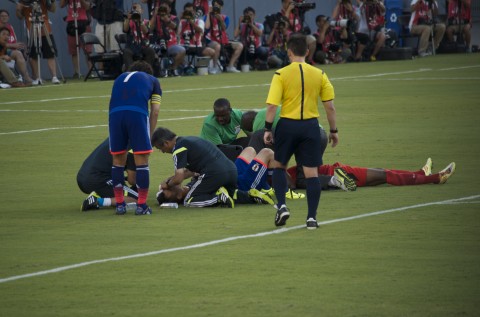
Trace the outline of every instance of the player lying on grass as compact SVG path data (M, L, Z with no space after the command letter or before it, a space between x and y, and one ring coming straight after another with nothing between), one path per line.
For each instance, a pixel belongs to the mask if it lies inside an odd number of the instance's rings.
M86 211L105 207L116 206L111 176L112 162L113 160L109 150L109 138L107 138L87 157L77 174L77 183L81 191L89 195L81 205L81 211ZM126 203L136 202L138 197L135 185L136 183L136 167L132 153L128 153L127 158L127 162L125 167L126 179L131 186L124 185L125 199Z
M270 196L272 199L276 196L274 192L267 180L267 170L272 167L274 152L270 149L266 148L262 149L257 155L254 148L250 147L246 147L236 159L235 164L238 173L237 180L237 186L239 191L250 191L251 189L255 189ZM157 194L157 199L160 204L167 202L172 202L183 203L186 196L192 186L192 182L186 185L165 189L160 186L160 190ZM330 185L334 187L342 187L346 190L345 185L335 176L330 176L331 181Z
M455 171L456 166L454 162L451 163L438 173L432 175L432 161L429 157L424 167L417 171L411 171L377 168L354 167L340 163L336 163L332 165L323 165L319 167L319 174L328 175L336 175L340 178L345 177L353 179L357 187L374 186L384 184L397 185L395 186L432 184L444 184L452 176ZM289 175L296 181L296 167L288 168ZM352 186L351 190L355 190Z
M235 164L224 155L217 146L210 142L195 136L178 136L167 128L158 127L152 135L152 145L165 153L171 153L173 159L175 174L160 184L160 190L170 190L179 186L187 179L192 178L196 181L190 187L183 200L184 206L193 207L219 206L233 208L235 203L257 203L274 204L273 200L266 194L254 188L249 188L248 191L237 190L237 170ZM161 203L163 192L159 192L157 199Z

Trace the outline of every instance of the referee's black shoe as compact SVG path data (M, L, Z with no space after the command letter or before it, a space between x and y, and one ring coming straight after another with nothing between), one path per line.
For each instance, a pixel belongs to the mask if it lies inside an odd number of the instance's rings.
M281 207L277 209L276 215L275 218L275 224L278 228L278 226L283 226L285 225L287 220L290 216L290 214L288 208L287 209L286 205L281 205Z
M314 230L318 228L319 226L316 220L317 219L312 218L308 218L308 220L306 222L306 228L310 230Z

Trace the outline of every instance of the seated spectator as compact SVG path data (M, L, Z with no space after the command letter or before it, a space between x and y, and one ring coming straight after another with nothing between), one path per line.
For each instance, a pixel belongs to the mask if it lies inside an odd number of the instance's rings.
M87 0L60 0L60 7L63 8L67 5L67 15L65 20L67 23L67 39L68 51L71 56L74 70L73 78L79 77L80 71L79 67L80 63L78 53L82 44L79 38L84 32L91 32L89 9L90 11L90 2ZM91 53L93 48L90 44L86 48L87 52ZM86 60L89 70L91 66L91 63L86 56ZM75 15L77 22L77 28L75 31ZM79 46L77 50L77 42Z
M268 36L267 40L267 44L269 47L269 51L268 64L270 68L280 68L286 66L289 62L287 54L286 45L290 32L287 26L287 22L280 18L274 21L271 32Z
M243 66L248 63L250 66L260 70L266 70L267 68L268 49L262 45L262 40L264 27L262 23L255 22L255 10L251 7L244 8L243 15L239 19L238 25L234 32L234 37L239 39L243 45L243 51L240 57L240 62Z
M250 132L243 130L247 136L245 137L237 138L241 130L241 123L243 112L237 109L232 109L229 100L222 98L215 101L213 106L214 112L205 117L200 135L201 138L207 140L216 145L228 144L233 145L239 145L244 148L248 145Z
M355 60L361 62L365 48L373 41L374 47L369 57L369 60L376 61L376 56L384 45L386 37L383 28L385 21L384 17L386 10L382 0L361 0L359 8L360 14L358 29L355 35L357 39L357 45L355 55Z
M331 26L327 18L322 15L316 17L317 32L313 34L315 35L317 41L317 45L314 57L315 62L322 64L342 63L346 61L351 54L351 50L347 47L343 47L339 32L336 28Z
M470 43L471 45L471 30L472 26L471 21L471 0L449 0L448 3L447 14L447 18L448 26L446 32L447 40L453 43L455 33L457 36L457 41L460 36L462 38L466 46L467 52L471 52Z
M148 30L148 20L142 21L142 8L140 4L134 3L132 6L132 10L128 13L123 24L123 30L126 34L127 38L127 42L124 50L123 51L123 60L125 69L129 69L130 65L133 63L135 58L143 60L150 64L153 70L156 57L155 50L147 44L149 31Z
M433 29L434 38L433 39L434 45L433 49L436 50L440 44L445 32L446 26L442 23L437 23L433 24L434 20L438 13L438 3L434 0L428 2L425 0L411 0L411 10L412 12L409 24L410 32L412 34L421 36L418 49L418 57L424 57L432 54L434 52L428 52L429 39Z
M211 11L206 15L205 20L206 35L205 35L207 46L213 48L216 53L216 57L221 55L224 48L229 52L229 61L227 66L226 64L226 71L235 73L240 72L236 67L236 63L242 52L243 48L243 44L239 42L231 41L228 38L226 31L229 25L230 20L229 17L221 13L224 4L222 0L213 0ZM213 65L213 69L221 67L218 65ZM226 52L222 53L226 55Z
M168 3L162 2L160 5L155 7L153 14L150 20L150 29L152 33L152 39L154 44L158 47L157 54L161 56L166 53L168 57L173 58L172 73L173 76L179 76L178 67L183 64L186 53L185 47L178 45L177 36L177 30L179 23L178 17L170 14L170 7Z
M25 87L24 83L18 80L18 79L12 71L4 60L0 58L0 79L6 82L10 86L15 88L20 87Z
M286 18L287 25L290 32L295 33L302 33L305 31L303 23L303 16L304 12L301 12L295 4L296 1L288 0L282 0L282 7L279 13ZM306 58L306 61L311 64L314 63L313 56L315 51L316 43L316 38L312 35L307 35L307 43L309 52Z
M24 80L26 85L32 85L32 80L28 73L25 59L22 52L16 49L10 49L8 41L11 37L10 29L6 27L0 27L0 58L5 62L6 66L11 68L15 67L18 69ZM5 77L11 78L10 74L7 74ZM11 64L14 60L15 64ZM8 80L12 81L11 79Z
M218 56L215 55L214 49L204 46L202 41L204 33L204 23L205 23L201 17L196 16L198 11L196 11L192 3L189 2L184 5L184 9L178 29L178 36L180 43L186 50L186 54L200 56L206 56L211 58L214 64L218 64ZM216 72L211 72L211 74L216 74Z

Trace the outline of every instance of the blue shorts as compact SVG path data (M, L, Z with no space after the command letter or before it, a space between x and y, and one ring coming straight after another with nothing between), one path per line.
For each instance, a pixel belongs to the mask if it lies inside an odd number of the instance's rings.
M109 116L110 151L113 154L121 154L131 149L132 149L134 154L147 154L153 152L150 139L150 129L148 116L140 112L124 110L111 113Z
M296 120L281 118L278 122L275 130L274 139L274 144L275 152L274 159L284 165L288 165L288 162L294 153L298 164L299 165L310 167L316 167L322 165L323 160L322 141L320 129L318 121L316 118L305 120Z
M251 188L262 189L261 185L265 182L267 174L267 167L261 162L254 159L249 164L240 157L235 160L235 166L236 164L238 174L237 179L237 185L239 190L246 191L250 190Z

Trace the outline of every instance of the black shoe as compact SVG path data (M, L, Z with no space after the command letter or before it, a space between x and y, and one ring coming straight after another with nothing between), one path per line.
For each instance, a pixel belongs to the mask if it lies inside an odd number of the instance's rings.
M307 222L306 223L306 228L310 230L314 230L318 228L319 226L316 220L317 219L312 218L308 218Z
M98 204L98 200L99 196L95 193L97 192L92 192L84 201L82 204L81 209L81 211L86 211L100 208Z
M287 209L286 205L282 205L277 211L276 213L275 220L275 224L278 228L278 226L283 226L285 225L287 220L290 216L290 214L288 208Z

